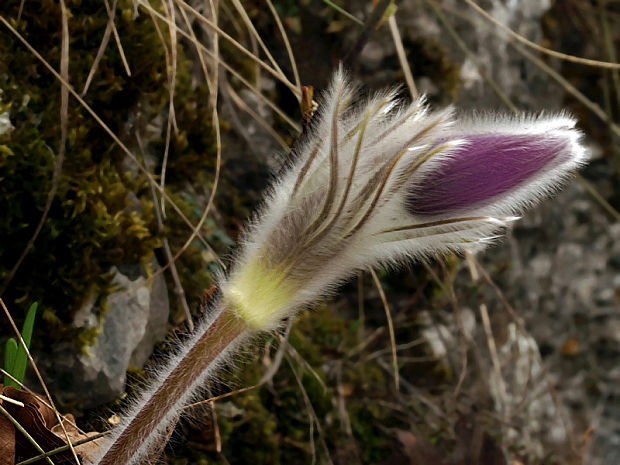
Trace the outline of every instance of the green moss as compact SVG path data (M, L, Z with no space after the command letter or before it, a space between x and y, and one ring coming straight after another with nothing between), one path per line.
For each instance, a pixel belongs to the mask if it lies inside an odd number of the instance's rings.
M98 308L105 309L105 296L111 292L109 271L112 266L129 263L141 263L149 273L148 264L161 243L162 235L156 225L153 201L147 179L135 168L109 136L74 99L70 99L67 123L68 130L64 162L52 206L37 240L2 297L17 319L30 301L41 301L43 323L36 333L75 340L79 347L90 343L96 335L93 331L81 332L71 329L72 314L93 295L100 295ZM52 182L55 161L60 149L60 84L15 37L4 28L0 34L0 113L7 110L14 129L0 137L0 280L4 280L25 248L41 217ZM166 121L168 92L164 50L151 18L144 14L133 18L133 1L119 0L115 22L132 75L126 74L115 40L111 39L84 98L105 123L131 147L136 147L134 133L143 133L147 125L158 119ZM166 187L172 195L197 185L208 192L213 181L215 154L206 87L192 84L192 56L179 46L175 109L179 131L172 134ZM66 2L69 15L69 81L79 92L83 88L101 42L108 19L104 4L95 0L71 0ZM60 60L61 18L58 2L44 0L24 7L20 22L13 24L43 57L57 68ZM209 282L210 270L195 272L204 268L204 251L192 244L178 263L182 281L188 285L190 295L198 295ZM189 236L188 227L167 208L170 215L166 233L172 237L174 252ZM146 147L155 158L156 170L160 170L166 129L164 124L154 142ZM7 18L16 18L20 5L19 0L7 0L0 8L0 13ZM185 201L185 212L195 223L202 213L191 209L204 203L200 196L194 206ZM35 338L35 347L44 340Z

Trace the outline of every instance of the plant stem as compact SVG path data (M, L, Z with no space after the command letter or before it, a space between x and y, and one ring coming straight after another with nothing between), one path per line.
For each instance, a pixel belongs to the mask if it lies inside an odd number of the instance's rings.
M180 354L169 362L168 368L158 373L153 388L140 399L133 410L113 434L113 438L104 454L96 463L100 465L113 465L137 463L148 454L167 427L180 413L188 399L194 394L214 371L218 367L231 355L240 344L251 336L252 331L229 307L221 306L212 311L213 316L201 324L195 334L188 342L184 343Z

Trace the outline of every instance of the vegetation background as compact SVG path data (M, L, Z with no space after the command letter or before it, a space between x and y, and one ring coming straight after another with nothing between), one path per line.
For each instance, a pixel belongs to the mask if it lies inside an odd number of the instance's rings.
M331 301L301 315L248 352L209 389L232 395L194 408L190 418L179 423L160 459L171 464L441 463L446 464L612 464L620 454L620 319L619 138L620 82L617 54L620 37L620 2L610 0L504 1L441 0L381 1L260 0L254 1L4 0L0 14L0 296L18 327L32 301L40 304L31 350L62 413L72 413L85 431L108 429L127 397L119 391L114 399L93 400L80 380L79 360L94 352L108 316L117 308L132 322L118 295L139 294L137 287L120 287L116 275L141 276L150 284L163 274L170 299L167 333L146 365L153 367L200 316L235 241L274 173L282 167L304 124L301 85L320 91L341 61L367 92L403 82L403 99L424 91L433 105L457 104L460 110L499 110L509 113L567 108L578 117L594 159L562 196L523 219L504 242L483 256L445 256L398 271L362 274ZM129 367L127 393L138 391L148 375L140 363ZM7 313L0 328L1 343L14 333ZM84 312L94 316L94 324L77 324ZM31 372L27 386L42 391Z

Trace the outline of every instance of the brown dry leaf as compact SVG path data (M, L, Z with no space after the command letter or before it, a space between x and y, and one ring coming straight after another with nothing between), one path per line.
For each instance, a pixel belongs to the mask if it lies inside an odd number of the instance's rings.
M98 432L81 433L75 426L75 420L72 414L66 414L62 421L64 427L71 442L75 443L99 434ZM87 462L94 461L96 453L103 442L104 438L99 438L74 447L83 462ZM64 433L60 424L56 424L51 429L52 432L62 439L64 439Z
M13 425L5 416L0 414L0 465L13 465L15 462L15 429ZM6 402L0 399L0 404L4 407L6 406Z
M4 396L23 402L24 408L4 401L3 406L9 413L32 437L43 450L51 450L65 445L65 441L56 436L49 428L55 423L55 416L52 410L48 407L36 396L30 393L16 389L10 386L6 386L1 390ZM14 453L13 463L39 455L39 451L20 433L14 430L14 437L13 441ZM72 455L69 451L54 455L54 463L58 465L75 463ZM38 460L34 465L45 464L45 460Z

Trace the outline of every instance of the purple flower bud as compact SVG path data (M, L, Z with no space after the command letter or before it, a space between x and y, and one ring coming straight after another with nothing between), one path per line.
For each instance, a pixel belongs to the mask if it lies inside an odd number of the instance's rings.
M462 142L449 157L445 157L434 170L429 171L412 187L407 199L408 210L414 215L423 216L436 216L451 215L474 209L480 212L485 207L509 197L520 197L519 193L548 173L563 167L563 173L575 164L575 132L568 124L561 128L556 127L547 132L526 132L527 127L516 123L512 133L493 132L459 136ZM540 123L543 129L549 121Z

